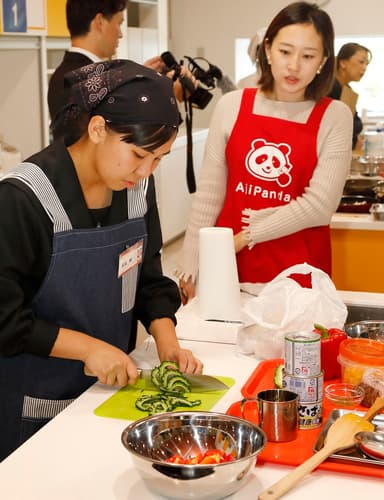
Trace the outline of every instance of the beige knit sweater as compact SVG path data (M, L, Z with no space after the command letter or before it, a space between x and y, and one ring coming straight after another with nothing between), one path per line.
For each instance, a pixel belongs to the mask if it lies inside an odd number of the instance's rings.
M338 205L349 170L351 161L352 114L347 106L336 99L328 107L323 117L318 134L317 146L318 162L309 185L303 195L285 205L258 210L244 210L243 215L244 227L248 237L250 248L260 242L271 240L311 227L329 224L332 216ZM175 275L186 280L190 277L195 281L198 274L198 236L200 228L214 226L225 200L227 177L227 168L225 156L225 149L238 113L243 90L236 90L222 96L218 102L211 119L203 161L197 184L197 191L193 194L192 207L182 249L178 257ZM261 115L265 115L300 123L306 122L314 105L314 101L294 102L279 102L268 99L259 92L256 96L253 112Z

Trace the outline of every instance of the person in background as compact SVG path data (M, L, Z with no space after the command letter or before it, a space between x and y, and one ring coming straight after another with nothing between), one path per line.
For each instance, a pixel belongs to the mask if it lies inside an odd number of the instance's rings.
M255 67L255 72L243 78L238 81L237 86L239 88L255 87L258 85L258 81L260 77L260 73L258 61L258 50L263 39L265 34L266 28L264 27L259 29L256 33L251 39L248 48L248 54L250 59L252 63Z
M344 88L347 87L353 96L354 93L348 84L353 81L360 81L364 75L372 57L371 51L367 48L357 43L345 43L340 49L337 55L336 62L336 73L334 83L331 91L328 95L335 99L343 99L342 93ZM363 124L361 119L355 109L355 101L349 104L353 113L353 126L352 149L362 150L362 140L361 133L363 129ZM358 96L355 94L356 101Z
M60 110L68 101L69 89L64 87L64 77L66 73L91 63L112 58L117 49L120 37L122 39L121 25L124 19L124 11L126 7L126 0L66 0L66 19L71 41L71 46L65 53L63 59L50 78L48 89L48 106L52 120Z
M48 107L52 121L58 113L68 102L69 90L64 85L64 78L66 73L91 63L110 59L115 55L119 41L122 36L121 26L124 19L124 12L126 8L126 0L66 0L66 19L71 41L71 47L65 53L62 61L51 76L48 87ZM160 72L165 71L165 65L160 56L155 56L145 61L143 65ZM181 102L183 93L179 81L175 81L173 86L177 99ZM62 131L57 127L52 132L54 140L62 136ZM187 74L194 84L197 85L196 79L183 67L183 74ZM172 78L173 71L168 76Z
M180 348L175 331L175 313L181 304L177 284L163 275L160 257L162 239L152 173L163 157L169 153L178 131L179 113L170 79L131 61L113 60L88 65L72 72L67 77L71 92L71 105L62 111L65 131L77 127L80 138L67 148L63 141L57 141L28 159L0 180L0 398L4 403L0 415L0 461L95 382L120 387L134 383L138 377L137 367L128 353L135 347L136 337L131 328L133 313L155 340L159 359L175 361L184 373L202 373L202 363L188 350Z
M225 226L233 229L239 279L242 288L256 294L260 288L285 269L295 264L305 262L326 272L331 276L330 220L338 205L351 162L352 119L349 108L342 102L326 97L333 82L335 62L333 41L334 33L332 22L328 14L317 6L306 2L295 2L282 9L275 17L267 29L259 55L261 75L258 88L238 90L226 94L218 101L211 120L202 167L181 252L179 256L175 273L179 280L181 296L184 304L195 295L195 286L198 273L198 237L200 227Z

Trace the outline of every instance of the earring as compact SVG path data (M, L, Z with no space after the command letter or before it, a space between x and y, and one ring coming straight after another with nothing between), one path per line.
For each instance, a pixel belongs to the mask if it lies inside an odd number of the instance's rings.
M319 75L321 73L322 67L323 66L320 66L317 71L316 74Z
M268 65L271 65L271 60L269 56L267 56L267 61Z

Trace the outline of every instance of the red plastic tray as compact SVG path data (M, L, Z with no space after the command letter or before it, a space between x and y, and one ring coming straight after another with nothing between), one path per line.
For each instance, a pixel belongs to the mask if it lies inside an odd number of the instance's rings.
M268 442L263 450L258 456L257 465L266 462L294 466L299 465L313 455L313 447L322 429L320 426L318 429L303 430L299 430L297 439L286 443L280 443ZM273 377L276 366L283 363L283 359L262 360L242 388L242 395L246 398L251 398L256 396L259 391L272 388L274 387ZM351 463L336 461L329 459L320 464L318 468L326 470L371 476L384 478L384 467L365 464ZM234 402L228 409L226 413L234 416L242 417L240 406L242 401ZM248 403L245 407L244 416L247 419L257 424L256 412L252 411L252 403ZM323 410L323 422L326 422L330 413L335 408L324 399ZM367 409L360 406L355 410L365 412ZM324 383L325 386L331 383L337 382L337 380L331 380Z

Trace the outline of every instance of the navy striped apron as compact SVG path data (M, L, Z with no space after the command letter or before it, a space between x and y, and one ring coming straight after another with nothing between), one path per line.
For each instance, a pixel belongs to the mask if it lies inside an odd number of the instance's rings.
M146 193L149 179L144 179L131 190L127 190L128 216L126 221L112 226L83 229L74 229L50 181L39 167L31 163L23 163L2 178L15 178L25 183L36 195L52 222L54 231L51 260L47 274L31 305L36 317L66 328L77 330L114 345L127 352L130 341L133 308L141 264L135 266L118 279L119 255L128 248L142 240L144 254L147 237L143 215L147 212ZM95 382L96 378L84 376L84 364L78 361L38 356L24 353L8 358L0 358L0 379L7 382L0 385L0 400L2 405L0 419L0 460L21 444Z

